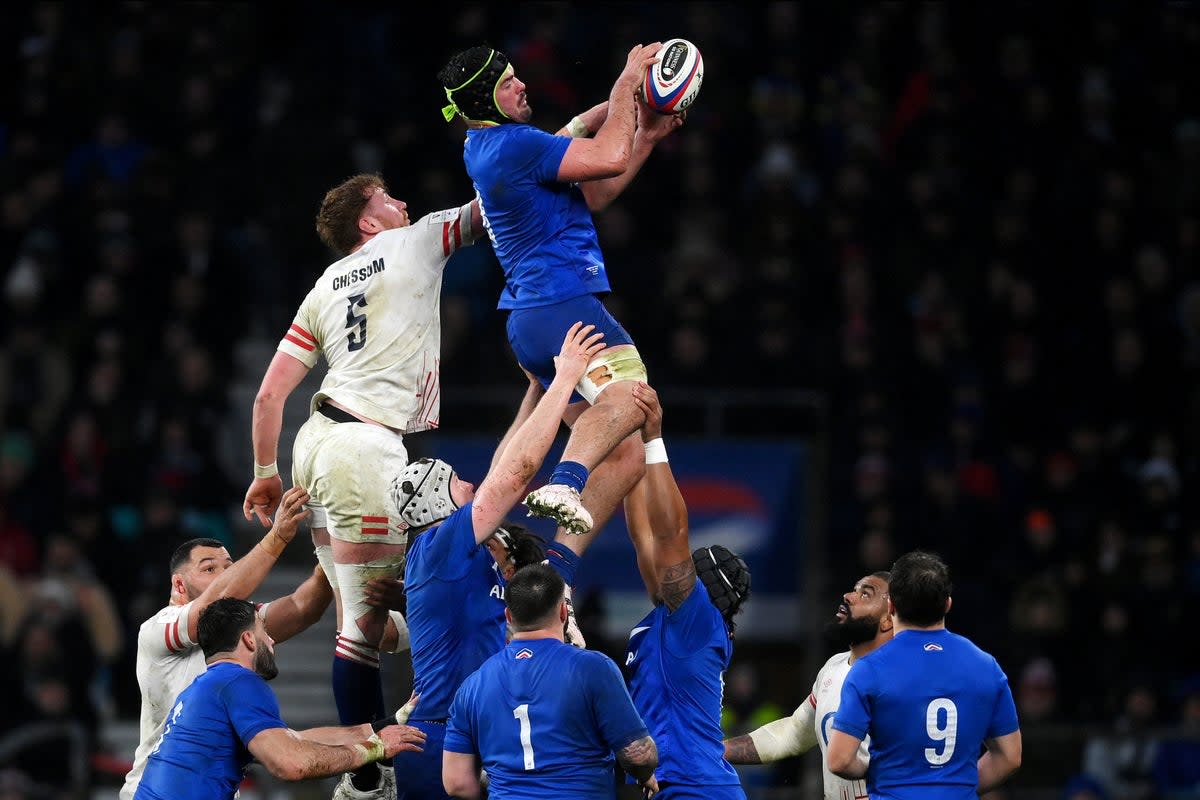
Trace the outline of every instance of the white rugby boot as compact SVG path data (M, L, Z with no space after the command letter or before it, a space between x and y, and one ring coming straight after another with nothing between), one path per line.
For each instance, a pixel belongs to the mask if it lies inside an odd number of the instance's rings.
M548 484L528 494L524 503L529 509L529 516L550 518L569 533L579 535L589 532L593 525L591 515L582 504L580 493L573 488L562 484Z

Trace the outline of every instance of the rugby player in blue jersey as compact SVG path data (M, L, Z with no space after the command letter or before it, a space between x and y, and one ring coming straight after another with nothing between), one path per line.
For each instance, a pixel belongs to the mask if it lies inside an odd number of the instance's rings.
M614 800L614 755L625 771L644 783L653 773L658 760L655 745L632 702L616 664L605 654L566 645L563 634L567 616L564 580L550 565L536 564L519 569L505 589L506 616L513 630L512 641L468 678L459 689L451 707L443 761L443 780L448 794L470 800L480 797L480 766L488 775L488 797L494 800L540 800L547 797L568 797L577 800Z
M586 110L554 135L530 124L532 113L524 88L504 54L482 45L456 54L438 75L451 103L443 110L448 121L459 115L468 126L463 159L479 199L483 221L507 280L497 307L508 312L507 333L519 364L548 385L554 375L552 360L564 332L578 319L604 333L607 347L587 369L563 418L573 430L548 484L533 491L526 501L531 514L550 517L562 527L555 539L563 546L568 587L573 583L574 564L644 471L636 432L645 418L630 396L633 383L646 380L646 369L631 337L601 302L611 289L591 212L606 207L630 184L658 142L683 124L683 115L661 115L638 101L636 95L647 66L657 59L660 43L633 47L607 101Z
M945 616L950 609L952 585L947 565L935 555L917 550L901 556L890 569L889 600L894 632L892 642L857 660L845 679L826 754L829 770L848 780L864 777L871 798L927 798L931 800L971 800L999 786L1021 766L1022 742L1014 700L1006 676L996 659L967 639L945 629ZM869 766L859 755L860 744L869 735Z
M162 735L150 754L134 796L135 800L230 800L236 797L247 766L256 759L274 776L288 782L341 774L393 756L401 750L419 750L425 737L421 731L399 723L401 717L373 724L292 730L281 719L277 701L267 682L279 673L274 658L274 644L253 604L237 598L221 598L208 605L199 615L198 638L207 669L179 694L168 716Z
M655 777L662 798L710 798L716 800L745 800L736 770L724 759L723 733L720 722L724 673L732 657L733 617L740 611L750 592L750 572L741 557L718 545L690 550L687 510L671 470L661 437L662 411L654 389L643 383L635 384L632 397L647 418L643 430L646 476L625 500L627 523L637 552L639 569L656 607L632 629L624 662L631 694L659 749L659 763Z
M395 763L399 799L446 798L442 781L442 746L451 702L461 683L487 659L505 647L504 574L545 557L534 536L502 524L542 464L560 426L562 412L590 360L604 348L601 333L579 322L570 327L554 361L555 378L546 389L532 379L516 419L501 443L488 474L478 488L462 480L444 460L424 459L408 465L392 483L396 515L410 528L405 575L408 622L414 674L414 692L420 697L410 722L428 736L423 753L402 753Z

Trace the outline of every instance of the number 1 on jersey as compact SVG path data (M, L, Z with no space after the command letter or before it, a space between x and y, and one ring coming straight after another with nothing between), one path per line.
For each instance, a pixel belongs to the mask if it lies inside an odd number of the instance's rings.
M528 713L528 704L523 704L513 709L513 716L519 721L520 731L520 740L522 747L524 759L524 769L528 771L535 769L535 763L531 740L531 725Z

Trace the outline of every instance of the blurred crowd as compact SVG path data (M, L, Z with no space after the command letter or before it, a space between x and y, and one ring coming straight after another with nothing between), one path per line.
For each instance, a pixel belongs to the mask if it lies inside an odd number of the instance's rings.
M546 129L605 97L630 44L685 35L703 50L706 82L683 130L662 144L625 196L596 220L615 292L610 305L638 341L655 383L683 388L816 389L828 397L827 551L836 592L915 545L940 550L957 573L951 626L999 656L1013 684L1025 730L1086 725L1057 790L1074 798L1200 797L1200 667L1183 653L1189 614L1200 608L1200 523L1194 498L1200 419L1200 12L1190 3L993 4L883 3L439 4L434 27L399 8L297 1L285 15L252 4L18 3L0 14L0 282L0 676L12 699L0 705L0 799L77 783L105 719L137 717L133 658L137 625L167 599L166 558L179 540L206 534L234 544L233 513L244 487L219 466L239 342L277 339L315 276L331 260L313 233L312 217L325 189L354 172L379 171L416 216L464 202L472 193L461 163L461 127L443 124L435 72L455 50L485 40L509 54ZM489 385L516 380L495 301L502 278L486 242L457 255L445 277L442 381L450 386ZM809 685L759 686L749 663L731 683L731 733L800 702ZM464 430L483 423L448 407L442 424Z

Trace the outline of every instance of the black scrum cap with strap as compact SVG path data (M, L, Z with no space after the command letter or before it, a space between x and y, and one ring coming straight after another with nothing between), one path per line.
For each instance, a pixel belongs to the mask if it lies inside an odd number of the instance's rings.
M733 618L740 610L750 591L751 579L749 568L741 557L720 545L697 548L692 555L697 576L703 584L711 600L731 629L734 627Z
M501 124L511 119L500 110L495 98L495 93L510 64L504 54L486 46L477 46L461 52L453 57L438 75L450 103L441 110L448 123L458 114L469 122Z

